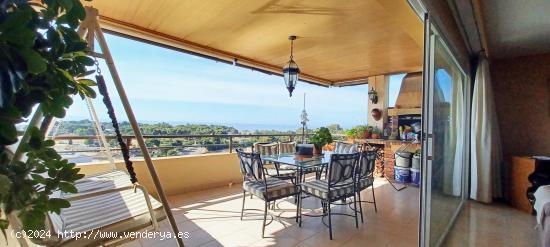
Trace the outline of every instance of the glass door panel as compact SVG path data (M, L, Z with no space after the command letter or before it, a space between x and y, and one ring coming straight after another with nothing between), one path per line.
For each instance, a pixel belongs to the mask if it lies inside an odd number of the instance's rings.
M464 153L465 145L464 141L466 121L465 123L466 113L465 115L463 84L465 76L454 61L439 37L436 35L434 41L433 93L432 97L433 135L432 142L433 158L431 164L431 189L430 246L439 245L450 228L454 217L460 209L462 204L463 182L465 158Z
M465 93L468 85L466 76L435 29L426 17L426 33L425 50L423 116L423 149L422 183L421 242L422 246L440 246L444 240L446 235L452 228L454 220L462 208L464 201L465 168L467 153L466 142L468 133L468 112L467 107L469 98Z

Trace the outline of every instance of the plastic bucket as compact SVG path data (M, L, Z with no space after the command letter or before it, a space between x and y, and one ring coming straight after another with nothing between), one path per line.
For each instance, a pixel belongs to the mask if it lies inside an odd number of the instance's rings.
M410 165L411 161L412 153L408 152L401 152L399 151L395 153L395 166L408 168Z
M412 159L412 168L416 169L420 169L421 155L419 154L415 154Z
M420 184L421 179L420 176L420 169L411 168L410 170L411 176L411 184L415 186L419 186Z
M395 180L396 182L401 183L410 183L411 179L410 170L410 168L406 168L400 167L395 166L394 168Z

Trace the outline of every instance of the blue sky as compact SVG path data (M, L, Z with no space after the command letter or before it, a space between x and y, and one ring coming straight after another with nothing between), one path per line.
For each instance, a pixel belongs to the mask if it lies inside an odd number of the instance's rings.
M306 92L306 109L309 115L310 127L318 127L339 122L345 128L367 123L368 85L338 88L326 88L302 82L298 83L291 99L288 94L281 76L270 75L166 49L111 35L106 35L117 68L138 121L145 122L198 123L234 125L247 124L277 128L298 129L301 115L303 96ZM105 76L119 121L127 120L106 67L102 62L101 68ZM89 118L89 114L83 101L75 97L75 103L69 110L66 119L73 120ZM101 120L105 121L108 117L101 101L95 99L94 104ZM394 90L394 95L389 96L395 98L398 90ZM391 78L400 81L401 77Z

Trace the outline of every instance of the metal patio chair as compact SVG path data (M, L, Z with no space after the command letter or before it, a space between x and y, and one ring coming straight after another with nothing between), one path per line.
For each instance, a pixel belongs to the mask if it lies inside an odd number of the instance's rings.
M242 220L244 214L246 195L247 192L256 196L264 201L264 214L262 228L262 238L264 237L267 215L268 205L276 200L292 196L296 196L299 195L299 188L294 184L287 181L272 177L266 177L264 173L263 163L260 157L259 153L249 153L245 152L241 149L236 149L240 162L240 170L243 176L243 200L240 220ZM296 215L296 221L298 221L300 204L297 204Z
M343 215L350 216L355 218L356 226L358 229L358 222L357 211L355 210L353 215L342 213L331 213L331 204L337 201L352 197L355 208L357 203L356 196L355 170L358 163L360 154L358 153L354 153L352 154L332 154L327 173L326 179L322 179L310 181L301 184L301 192L320 199L323 207L323 217L328 216L329 221L328 225L330 238L332 241L332 215ZM301 205L302 196L298 196L299 200L298 204ZM301 228L302 217L300 214L299 225ZM326 225L324 221L322 222Z
M370 203L374 204L375 213L377 209L373 184L374 180L374 172L377 155L376 151L372 150L365 150L360 153L360 157L359 162L355 171L356 173L355 177L356 185L355 186L359 204L359 208L361 216L361 222L363 222L363 216L362 203ZM362 191L370 187L372 192L373 201L361 201L361 191Z
M264 163L264 171L267 176L281 179L286 180L291 180L292 183L296 183L295 179L296 179L296 169L289 169L285 166L281 166L281 164L275 163ZM258 153L261 155L276 155L280 154L280 143L255 143L253 151Z

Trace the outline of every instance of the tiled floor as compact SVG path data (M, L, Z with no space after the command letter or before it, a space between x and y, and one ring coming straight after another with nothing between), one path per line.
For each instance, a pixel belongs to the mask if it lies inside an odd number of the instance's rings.
M453 229L447 237L444 246L459 247L486 247L492 247L497 246L508 247L533 247L538 246L538 242L539 236L534 228L536 223L535 217L529 214L501 204L497 204L489 205L470 201L466 205L463 211L459 216L455 224Z
M242 199L242 191L238 186L228 187L169 197L180 231L189 231L189 237L183 241L188 246L339 246L417 246L419 194L419 189L412 186L397 193L384 179L376 179L375 190L378 208L377 214L371 204L363 204L365 222L356 229L353 218L344 216L333 216L334 241L329 240L328 229L322 223L320 218L304 217L303 224L299 229L293 218L274 221L266 227L266 237L261 239L263 200L246 198L246 209L259 209L248 213L242 222L239 218ZM530 215L505 207L492 207L475 203L469 203L457 223L456 229L445 244L449 246L531 246L534 223ZM126 246L176 246L175 240L141 239L126 244ZM277 202L280 209L273 212L284 217L291 217L295 215L293 200ZM320 207L319 201L307 197L304 201L304 207L311 209ZM333 206L333 212L353 212L348 206ZM365 190L362 195L364 200L372 200L370 190ZM161 231L171 231L166 220L161 225ZM522 229L530 234L507 234L516 231L512 229Z

